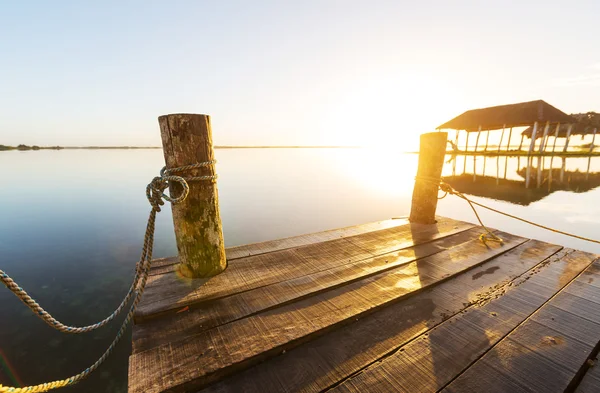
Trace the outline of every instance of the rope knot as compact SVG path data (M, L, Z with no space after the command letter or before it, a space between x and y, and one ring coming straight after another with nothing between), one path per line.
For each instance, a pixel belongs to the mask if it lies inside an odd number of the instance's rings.
M195 176L186 178L172 174L182 172L214 165L217 161L213 160L205 162L167 169L165 165L160 171L160 175L154 178L148 185L146 189L146 195L149 202L155 211L160 212L160 206L164 205L165 200L173 204L179 203L186 199L189 193L189 188L188 181L195 181L208 180L215 181L217 177L216 175ZM181 186L182 190L181 194L175 198L171 195L167 195L163 192L173 183L177 183Z

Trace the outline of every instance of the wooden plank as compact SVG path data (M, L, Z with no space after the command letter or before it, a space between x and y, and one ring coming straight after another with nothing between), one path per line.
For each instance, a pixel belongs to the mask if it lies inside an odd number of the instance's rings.
M245 392L250 393L285 392L318 392L328 389L340 381L356 373L417 336L427 331L473 304L481 302L511 284L513 280L559 251L561 247L538 241L529 241L463 274L425 291L398 302L315 340L307 343L209 387L203 393Z
M135 354L130 357L130 392L188 391L202 386L268 358L321 335L332 329L362 317L409 294L413 294L471 268L512 249L527 240L508 234L500 234L505 241L503 245L495 243L486 245L477 239L405 265L287 305L251 316L153 349ZM446 269L454 265L457 270L450 274L439 268L442 264ZM152 379L135 377L142 375L142 369L144 375L152 375ZM470 264L467 268L464 261Z
M227 261L231 263L236 260L244 257L282 250L295 247L318 243L329 240L362 234L400 226L408 224L408 219L404 217L399 217L375 222L302 235L256 243L236 246L226 248ZM179 263L178 257L160 258L153 260L150 275L156 275L175 271L175 265Z
M596 393L600 392L600 364L598 364L598 359L596 359L591 362L592 365L583 378L581 382L577 387L575 391L577 393Z
M405 225L409 223L407 218L397 218L359 225L291 237L263 242L244 245L229 248L226 250L229 261L249 256L312 244L334 239L352 236Z
M476 386L480 386L482 378L490 385L507 383L508 380L520 386L513 391L527 391L562 392L566 390L574 379L578 377L580 370L600 340L600 316L598 312L599 304L579 296L592 287L572 286L570 282L564 291L560 292L541 307L518 327L509 334L448 386L447 392L471 392ZM564 281L577 270L571 263L566 266L557 277ZM569 257L596 259L597 255L575 252ZM491 367L500 373L492 376L485 374ZM573 281L582 283L587 277L582 274ZM535 286L529 289L538 293L540 286ZM600 287L594 290L600 292Z
M285 238L263 242L231 247L226 248L227 259L229 263L241 258L296 247L323 242L324 241L347 237L365 233L372 232L408 224L407 218L395 218L381 221L336 229ZM179 263L178 257L153 259L150 275L158 275L175 271L175 265Z
M583 253L573 253L554 259L550 264L538 271L534 270L514 285L503 289L498 293L499 297L494 296L482 305L469 308L462 313L451 318L427 334L421 336L382 361L364 370L335 388L331 392L392 391L425 392L437 391L453 380L456 376L468 368L471 363L487 351L546 302L549 298L566 284L565 278L573 279L578 273L590 264L594 257ZM545 286L552 288L552 293L541 296L532 296L526 293L527 301L522 300L518 293L522 295L537 282L544 282ZM567 270L568 277L558 273L551 267ZM381 378L382 375L392 375L396 378ZM575 266L579 267L579 272L571 268Z
M185 312L180 312L158 320L137 325L133 332L134 353L164 344L178 337L183 337L199 333L203 331L288 302L364 278L434 254L474 239L479 235L480 229L476 228L443 238L435 242L426 243L350 264L336 267L327 270L254 289L187 308Z
M378 238L382 245L377 248L377 252L382 254L445 237L472 228L472 224L441 218L435 225L411 224L359 235L327 241L320 243L253 256L240 259L223 273L209 279L186 280L174 274L167 274L149 277L144 296L137 309L135 316L135 322L176 311L186 306L213 299L302 276L372 257L374 253L357 245L361 237Z

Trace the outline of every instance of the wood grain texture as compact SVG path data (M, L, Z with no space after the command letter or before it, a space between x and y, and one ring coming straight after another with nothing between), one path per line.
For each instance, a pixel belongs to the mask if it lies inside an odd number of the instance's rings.
M403 299L368 316L307 343L209 387L201 392L206 393L231 393L244 391L248 393L293 392L320 392L365 368L419 335L427 331L473 304L486 299L501 288L509 286L513 280L559 251L561 247L537 241L529 241L467 272L416 295Z
M134 330L133 335L134 354L182 337L189 336L270 308L280 305L373 275L434 254L477 238L480 230L476 228L445 237L435 242L421 244L353 263L334 267L330 269L261 287L190 307L185 311L148 323L139 324Z
M502 233L505 244L484 244L477 239L399 267L287 305L253 315L165 345L132 355L130 359L130 392L189 391L203 386L268 358L326 333L332 329L361 318L408 295L413 294L479 265L524 243L526 239ZM153 378L134 378L142 373Z
M311 274L338 266L351 263L374 256L442 238L475 227L471 224L448 219L440 219L438 223L432 225L410 224L336 239L239 259L224 273L206 280L197 279L186 280L173 273L150 276L142 299L136 311L135 318L136 323L152 318L175 312L184 307L264 286Z
M212 277L222 272L227 266L219 207L216 181L189 181L189 193L185 201L172 205L173 220L180 264L179 272L186 277ZM213 148L210 117L206 115L188 114L172 114L159 117L158 121L160 126L165 160L167 169L211 161L215 160ZM175 174L185 177L216 175L214 165ZM180 196L183 189L179 183L170 182L170 195Z
M471 392L485 380L490 385L515 385L513 392L541 391L546 392L563 392L571 383L587 360L591 352L600 340L600 316L596 304L575 294L583 295L586 288L579 285L575 286L569 280L564 291L560 291L469 368L444 390L450 392ZM575 252L562 259L569 261L567 265L557 270L555 266L550 266L539 274L523 284L528 296L529 302L533 302L534 296L545 296L553 291L543 291L542 288L550 289L550 279L558 279L558 285L568 280L568 276L577 276L577 270L581 268L580 261L594 261L598 256L581 252ZM554 277L539 279L546 270L554 273ZM581 275L572 282L581 282L585 275ZM498 371L494 375L486 374L491 369ZM499 299L507 298L508 294Z
M410 392L434 392L442 388L469 367L471 363L486 352L540 307L555 293L565 285L564 276L556 275L555 268L564 269L570 266L577 266L579 270L569 269L567 278L573 279L578 273L590 264L593 258L588 255L573 256L561 252L547 263L531 271L513 285L502 288L488 300L469 308L462 313L451 318L430 332L419 337L382 361L368 368L356 376L347 380L332 391L337 392L393 391ZM534 283L541 283L553 289L553 294L542 296L530 296L529 292ZM394 376L394 378L384 378L380 376Z
M600 364L598 364L598 358L594 362L592 367L588 370L580 384L577 387L575 391L577 393L596 393L600 392Z
M233 263L235 260L249 256L262 254L321 242L380 230L405 225L408 223L407 218L395 218L376 222L335 229L285 238L250 244L231 247L226 248L226 256L228 263ZM178 263L178 257L170 257L166 258L158 258L153 260L150 275L157 275L174 272Z
M438 199L438 184L434 181L441 178L442 169L446 152L447 136L447 132L434 132L420 135L420 145L417 176L414 184L410 216L409 220L416 223L431 224L435 222L435 215Z

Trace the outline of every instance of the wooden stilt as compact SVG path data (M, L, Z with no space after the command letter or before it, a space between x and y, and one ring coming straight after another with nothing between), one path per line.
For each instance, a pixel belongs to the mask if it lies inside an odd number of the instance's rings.
M482 175L484 178L486 173L486 169L487 157L486 156L482 156L483 158L483 168Z
M557 123L556 128L556 129L554 137L554 141L552 150L553 154L555 151L557 140L559 136L560 124L561 123Z
M452 176L456 176L456 172L457 158L458 157L457 155L453 155L453 157L452 162L453 160L452 167Z
M567 131L566 140L563 150L563 152L567 152L568 147L572 130L573 128L573 124L570 124Z
M459 148L459 134L460 130L456 130L455 141L455 149L458 150Z
M589 151L590 153L593 152L594 148L594 144L597 130L597 128L594 128L592 141L590 147Z
M501 136L500 140L498 144L498 152L500 152L502 144L502 142L504 135L505 130L505 126L503 125Z
M542 172L543 160L542 162L543 157L539 156L537 158L537 183L536 188L539 188L542 182Z
M550 165L548 177L548 191L550 191L552 182L552 175L553 161L554 157L552 155L550 158Z
M534 124L531 136L531 141L529 149L529 154L531 154L532 153L535 146L535 144L537 133L538 127L538 123L537 120Z
M521 135L521 139L520 144L518 150L521 151L524 140L524 135Z
M509 134L507 142L507 151L510 151L510 145L512 133L512 126L509 130Z
M486 142L484 151L486 152L488 151L488 147L489 141L490 130L487 130L486 138Z
M541 153L543 153L545 149L545 146L548 135L550 124L550 123L548 120L546 123L540 144L539 151Z
M477 134L476 142L475 146L474 151L477 152L479 137L480 139L481 130L481 126L479 126L479 130Z
M587 181L589 178L590 169L591 161L591 157L592 159L591 155L589 158L588 156L588 161L586 173L585 180Z
M468 151L469 143L469 138L470 132L466 131L466 142L464 150L465 152Z
M500 161L500 157L496 157L496 185L500 184L499 183L499 171L500 166L499 161Z
M531 173L532 157L530 156L527 157L526 176L526 188L529 188L531 176Z

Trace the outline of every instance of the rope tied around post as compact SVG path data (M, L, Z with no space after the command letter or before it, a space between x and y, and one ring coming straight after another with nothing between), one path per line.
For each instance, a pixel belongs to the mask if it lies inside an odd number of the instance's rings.
M140 260L136 263L134 280L124 299L114 312L106 318L94 324L82 327L76 327L63 324L46 311L21 287L7 274L0 268L0 281L24 303L36 315L53 328L64 333L83 333L95 330L109 323L124 309L133 296L133 301L125 318L116 336L105 352L94 364L78 374L66 379L25 387L11 387L0 385L0 393L45 392L62 387L72 385L86 378L105 361L112 352L122 337L131 320L145 288L152 261L156 214L160 212L165 200L173 204L179 203L186 199L189 192L188 182L192 181L217 180L217 175L185 177L172 174L214 165L216 160L168 169L164 166L160 172L160 176L154 177L146 188L146 196L152 208L150 212L146 228ZM163 193L172 183L177 183L184 189L179 196L175 197Z
M452 186L445 182L440 178L435 178L423 176L418 176L414 179L424 181L438 186L440 190L445 193L437 199L444 199L448 195L454 195L468 202L469 205L473 211L479 223L486 233L482 233L479 238L484 244L488 241L492 241L497 242L503 244L503 239L498 236L488 229L483 223L479 215L474 206L474 202L472 201L463 194L453 188Z
M540 224L528 220L493 208L470 199L447 183L440 178L435 179L435 178L420 176L418 176L414 179L420 180L437 185L445 194L437 199L444 199L448 194L456 196L468 202L476 217L481 226L485 229L488 235L491 235L495 238L488 239L484 236L487 234L483 234L479 237L482 241L491 240L503 242L501 241L503 240L491 232L483 223L475 208L477 206L507 217L523 222L530 225L556 233L596 244L600 244L600 240L598 240L586 237L563 231Z

